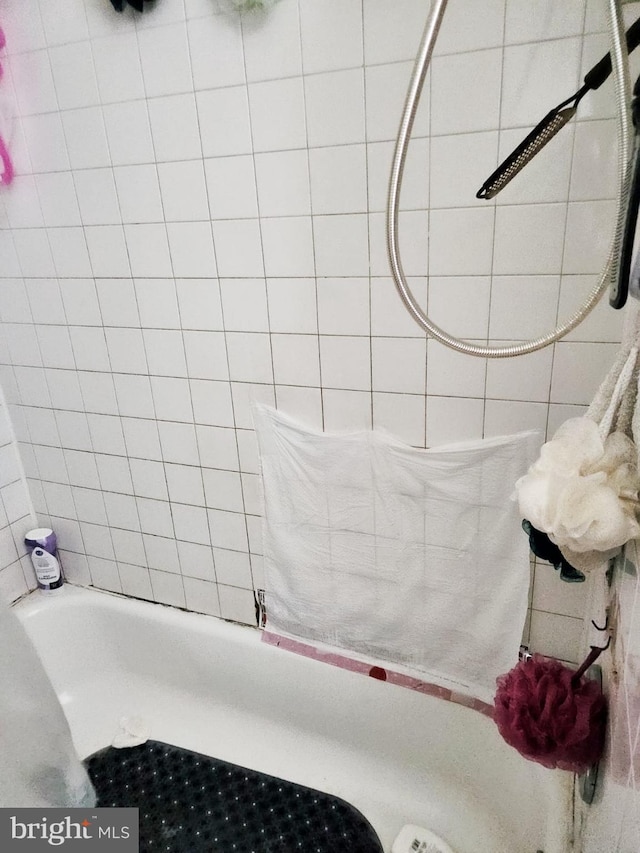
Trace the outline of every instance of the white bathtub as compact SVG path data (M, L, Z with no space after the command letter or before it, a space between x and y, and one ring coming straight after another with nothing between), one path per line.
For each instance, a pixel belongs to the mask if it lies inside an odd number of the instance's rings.
M458 853L565 853L570 850L569 797L571 777L526 762L503 743L490 719L472 710L265 645L257 630L159 605L68 586L60 596L47 598L36 592L15 606L45 664L68 717L78 752L84 757L111 743L122 716L138 716L147 719L151 738L207 754L341 796L362 811L377 831L386 853L403 823L423 825L443 836Z

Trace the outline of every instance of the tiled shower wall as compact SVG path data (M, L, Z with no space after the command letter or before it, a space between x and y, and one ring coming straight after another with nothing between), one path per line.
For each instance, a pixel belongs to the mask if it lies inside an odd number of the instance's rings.
M0 391L0 596L5 600L14 601L36 585L30 561L26 555L23 540L24 532L35 524L35 518L31 504L26 480L23 472L4 397Z
M533 428L552 433L565 418L582 412L611 362L620 338L621 316L603 305L563 342L525 358L488 361L458 356L422 335L403 310L389 277L384 237L386 183L400 111L428 4L423 0L282 0L266 13L240 16L218 0L159 0L148 12L117 14L108 0L0 0L7 45L1 92L17 109L12 145L18 176L1 197L0 269L1 373L39 521L55 527L70 580L253 623L253 587L262 585L258 468L249 402L265 401L319 429L382 427L417 447ZM404 183L401 245L410 282L435 321L454 334L492 344L538 336L578 307L603 265L612 222L616 167L612 83L582 101L578 117L494 203L476 201L475 192L497 163L550 108L577 88L583 74L608 49L604 16L597 0L451 0L417 119ZM532 592L531 643L536 649L571 660L578 657L584 592L560 582L548 566L538 566Z
M629 543L626 559L618 559L614 573L612 617L615 625L613 647L601 657L609 703L608 743L595 801L593 805L579 808L579 818L584 827L582 853L637 853L640 835L640 582L638 571L640 560L637 543Z

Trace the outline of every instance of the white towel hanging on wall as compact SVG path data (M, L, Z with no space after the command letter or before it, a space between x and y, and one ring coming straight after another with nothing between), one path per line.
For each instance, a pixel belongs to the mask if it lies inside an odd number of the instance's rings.
M515 664L526 614L529 579L529 550L516 503L511 499L514 483L527 469L539 450L542 436L533 432L424 450L412 448L379 431L335 435L312 432L270 408L255 405L254 417L259 443L265 498L264 547L268 629L404 666L420 676L489 702L495 691L495 677Z

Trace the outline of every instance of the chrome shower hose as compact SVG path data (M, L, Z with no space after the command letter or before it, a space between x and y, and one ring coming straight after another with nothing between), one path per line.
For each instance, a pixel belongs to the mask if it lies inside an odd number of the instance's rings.
M403 173L410 136L422 89L448 0L433 0L409 87L399 129L389 183L386 230L388 256L394 281L404 304L415 321L431 336L453 350L476 357L503 358L524 355L541 349L562 338L582 321L595 306L616 276L629 192L629 166L631 149L630 86L627 64L626 43L619 0L606 0L609 15L611 52L617 107L618 173L617 198L617 209L614 232L604 270L583 306L565 323L544 336L517 344L497 347L475 345L455 337L440 328L424 313L409 287L401 263L398 234L399 204Z

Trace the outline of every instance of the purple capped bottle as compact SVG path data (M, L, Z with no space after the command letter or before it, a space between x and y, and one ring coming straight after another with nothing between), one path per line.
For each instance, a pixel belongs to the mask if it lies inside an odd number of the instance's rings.
M57 556L57 541L55 533L51 529L43 528L38 528L25 533L25 544L29 551L32 563L36 576L38 587L43 593L52 593L60 591L63 587L64 579L62 568Z

